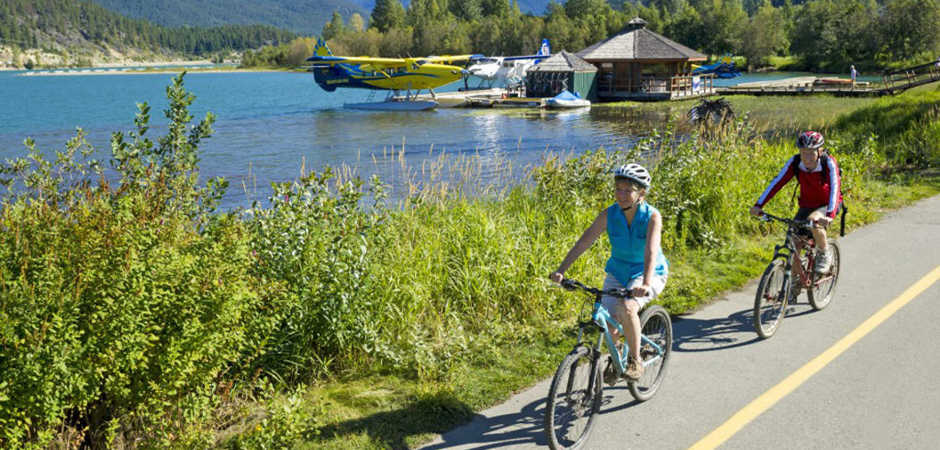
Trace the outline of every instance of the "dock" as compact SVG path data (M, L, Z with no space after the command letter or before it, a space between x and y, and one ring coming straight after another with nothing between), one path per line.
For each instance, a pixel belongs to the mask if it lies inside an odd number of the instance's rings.
M489 89L482 89L436 93L434 98L429 94L418 95L414 99L419 101L430 100L436 100L439 107L446 108L464 107L525 108L542 108L546 106L546 98L524 97L517 95L520 93L502 88L491 88Z
M891 95L919 86L940 81L940 62L932 62L889 72L882 74L882 83L872 82L853 82L846 78L822 77L808 76L766 81L742 83L733 86L716 88L716 93L720 95L744 94L751 95L800 95L816 93L826 93L838 96L853 96L857 97Z
M489 89L476 89L457 91L435 93L434 98L429 94L423 94L416 96L416 100L436 100L439 107L451 108L453 107L484 106L482 105L475 105L473 99L494 99L502 97L507 91L502 88L491 88Z
M715 88L719 95L745 94L750 95L799 95L817 93L826 93L844 96L869 96L882 95L882 93L869 82L857 82L853 84L850 79L844 79L828 77L823 78L812 76L794 77L776 80L741 83L735 86Z

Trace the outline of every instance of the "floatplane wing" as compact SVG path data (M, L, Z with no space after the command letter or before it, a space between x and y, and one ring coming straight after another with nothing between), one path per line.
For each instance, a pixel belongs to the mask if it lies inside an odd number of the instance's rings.
M416 58L384 58L363 56L353 57L333 55L325 43L319 40L312 56L306 60L313 63L311 70L314 74L316 82L325 90L333 92L337 87L398 91L419 91L423 89L433 89L458 80L463 76L464 68L452 64L461 61L470 61L475 55L436 56Z

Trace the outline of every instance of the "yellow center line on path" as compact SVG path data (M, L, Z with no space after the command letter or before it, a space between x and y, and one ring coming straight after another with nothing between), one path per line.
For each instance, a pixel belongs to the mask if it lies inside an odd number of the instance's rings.
M690 447L695 450L714 449L725 442L750 422L791 392L882 323L904 306L940 279L940 266L938 266L908 289L877 312L836 343L740 410L720 426Z

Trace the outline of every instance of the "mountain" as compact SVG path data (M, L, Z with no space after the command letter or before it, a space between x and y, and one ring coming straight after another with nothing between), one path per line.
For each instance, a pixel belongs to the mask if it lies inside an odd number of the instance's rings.
M354 13L358 13L368 20L375 0L166 0L162 1L144 0L92 0L104 7L130 17L145 19L157 24L167 26L216 26L228 24L265 24L307 35L319 34L324 26L330 19L334 10L338 11L347 18Z
M85 65L116 60L135 59L139 60L198 55L205 56L219 51L252 49L268 44L285 43L297 36L293 33L266 25L228 25L210 28L190 27L171 28L155 25L144 20L127 18L94 3L78 0L3 0L0 4L0 45L5 55L0 65L17 65L23 62L15 52L31 50L43 52L41 65Z
M164 26L215 26L227 24L264 24L290 30L305 35L318 35L326 23L331 19L333 11L339 11L343 17L347 18L354 13L359 13L367 22L376 0L166 0L162 1L144 0L91 0L109 9L130 17L145 19ZM550 0L518 0L521 12L537 15L543 15ZM407 7L408 1L402 3Z

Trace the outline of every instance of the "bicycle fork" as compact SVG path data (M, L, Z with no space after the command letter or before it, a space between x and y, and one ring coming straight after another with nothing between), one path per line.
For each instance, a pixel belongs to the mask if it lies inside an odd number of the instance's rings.
M792 276L793 264L793 258L796 252L787 245L776 245L775 248L774 255L771 261L779 257L782 257L784 262L784 268L783 283L781 283L780 289L777 293L777 298L782 298L784 301L789 302L789 292L791 284L795 281Z

